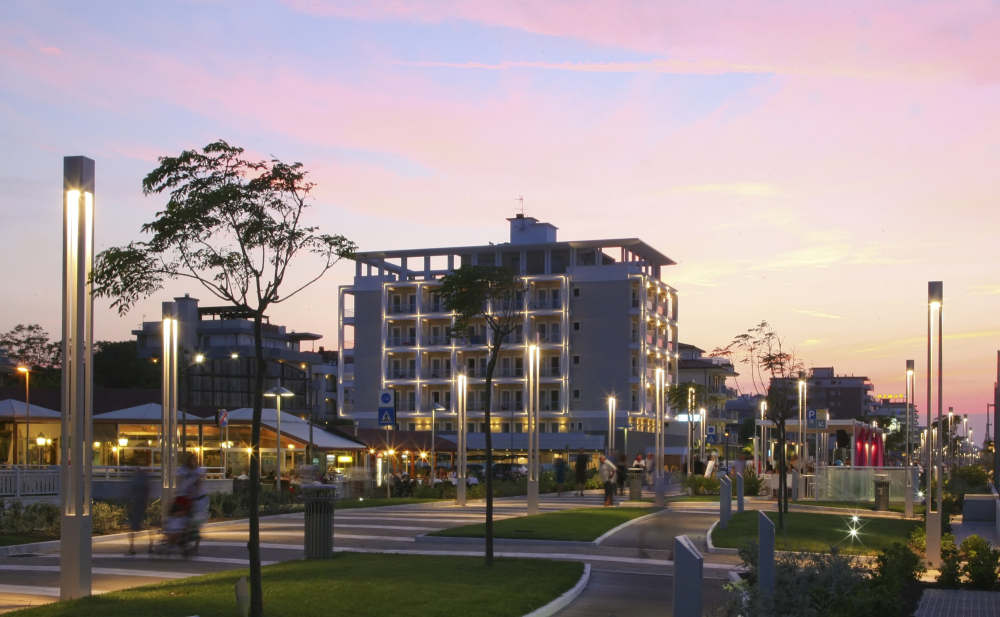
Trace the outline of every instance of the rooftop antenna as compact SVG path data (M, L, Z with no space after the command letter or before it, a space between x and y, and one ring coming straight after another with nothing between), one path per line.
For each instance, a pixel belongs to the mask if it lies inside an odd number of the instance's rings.
M515 200L520 202L520 210L521 218L523 218L525 213L524 210L523 199L523 195L519 195L519 197Z

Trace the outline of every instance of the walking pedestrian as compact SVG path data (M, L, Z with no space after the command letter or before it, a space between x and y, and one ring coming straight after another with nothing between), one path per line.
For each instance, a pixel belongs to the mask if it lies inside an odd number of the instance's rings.
M129 502L129 523L130 527L129 538L129 549L126 555L135 555L134 544L135 535L143 530L146 511L148 507L150 488L150 481L149 474L141 467L137 467L130 487ZM152 534L149 534L149 546L148 553L153 551L153 541Z
M599 461L600 461L599 470L599 476L604 488L605 501L604 506L613 506L614 488L614 480L617 474L617 467L609 460L605 456L601 455Z
M654 476L656 469L656 463L653 454L649 453L645 461L645 477L647 488L651 491L653 488Z
M618 453L616 462L617 474L616 478L618 486L618 495L624 495L624 489L627 473L627 461L624 453Z
M586 481L588 457L583 448L580 448L576 457L575 464L575 478L578 495L582 497L584 493L583 492Z
M557 496L561 497L566 479L567 465L565 459L557 455L553 463L554 468L555 480L557 487Z

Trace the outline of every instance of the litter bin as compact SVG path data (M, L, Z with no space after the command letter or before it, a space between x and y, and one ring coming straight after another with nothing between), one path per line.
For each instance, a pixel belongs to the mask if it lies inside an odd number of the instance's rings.
M641 501L642 495L641 485L644 472L644 470L640 468L629 468L627 472L627 476L629 491L629 501Z
M887 475L876 475L874 480L875 502L875 511L889 511L889 493L890 481Z
M304 526L304 547L306 559L324 559L333 557L333 528L336 492L336 487L331 485L302 485L302 498L305 503Z

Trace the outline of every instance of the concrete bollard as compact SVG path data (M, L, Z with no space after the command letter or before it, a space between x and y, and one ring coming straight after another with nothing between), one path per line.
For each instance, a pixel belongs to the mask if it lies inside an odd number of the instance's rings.
M744 512L744 477L740 474L736 474L736 488L737 508L737 512L741 514Z
M702 617L702 592L703 558L693 543L686 535L674 537L674 576L673 585L674 617Z
M759 510L759 520L758 543L759 548L758 561L758 588L762 595L773 595L775 580L775 525L763 512Z
M719 528L726 529L731 518L732 500L732 486L731 482L727 476L720 477L720 519Z

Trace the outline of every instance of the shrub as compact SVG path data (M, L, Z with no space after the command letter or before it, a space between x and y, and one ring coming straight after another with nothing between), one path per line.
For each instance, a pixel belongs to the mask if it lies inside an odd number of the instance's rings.
M687 477L686 486L691 489L691 495L711 495L720 493L720 481L713 478L692 474Z
M960 554L955 544L955 539L953 535L949 534L943 534L941 541L941 567L937 582L942 586L946 588L957 588L961 582L961 577Z
M0 500L0 533L23 534L37 533L58 535L61 520L59 507L55 504L44 502L34 503L26 505L20 500L15 499L10 501Z
M908 582L916 581L926 569L920 557L906 545L896 542L889 548L884 550L876 557L875 564L874 578L878 583L888 585L898 594Z
M962 567L961 571L967 578L971 586L976 589L989 590L993 588L997 581L997 571L1000 564L1000 550L992 549L988 541L976 535L972 535L964 540L961 545L961 553L965 563Z
M922 526L918 526L913 529L909 538L909 546L919 555L925 555L926 551L926 529Z
M113 503L101 501L96 501L92 503L91 512L92 528L94 533L101 535L112 533L116 531L127 522L127 513L124 507L118 505Z
M146 509L144 520L144 524L147 528L160 526L161 520L161 499L155 499L150 502Z
M764 487L764 481L757 473L755 469L751 466L746 466L744 473L744 495L749 496L755 496L760 495Z

